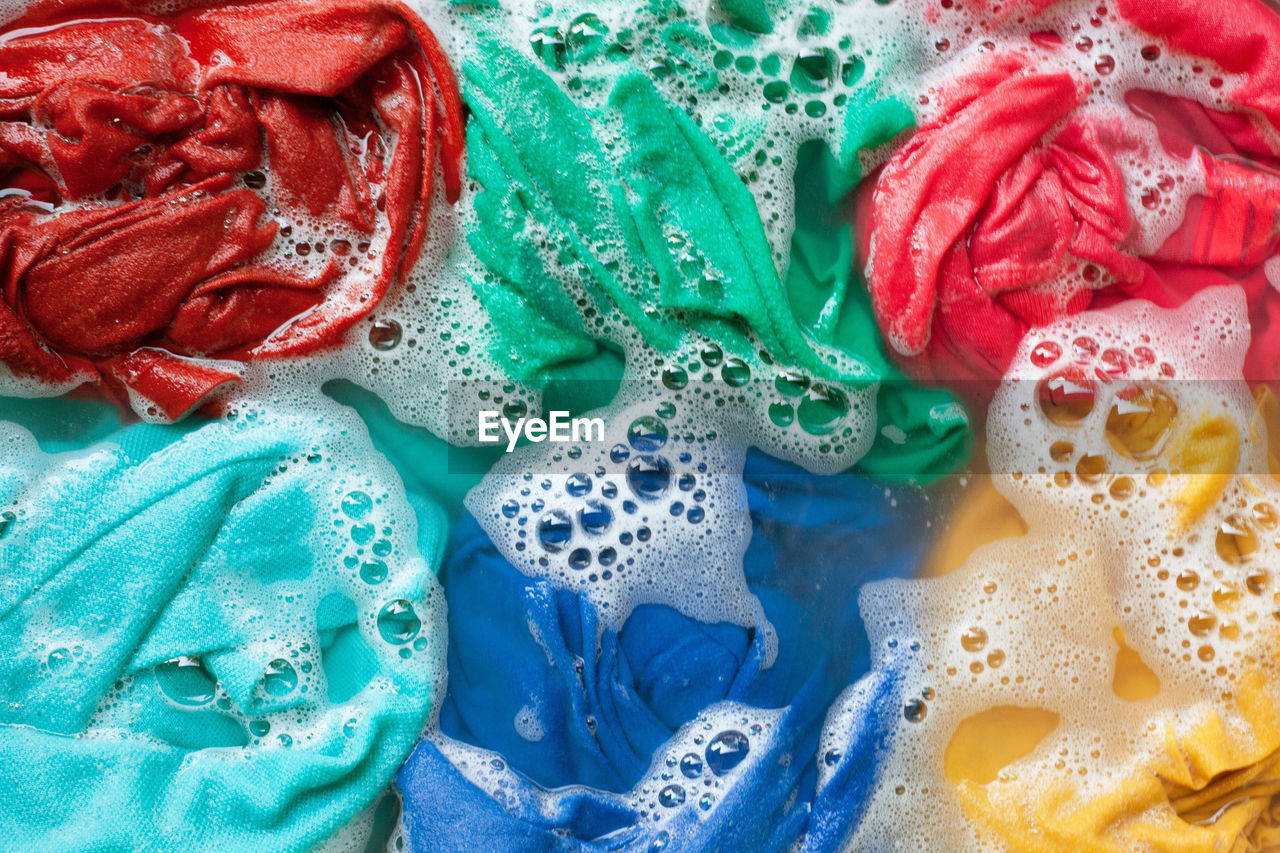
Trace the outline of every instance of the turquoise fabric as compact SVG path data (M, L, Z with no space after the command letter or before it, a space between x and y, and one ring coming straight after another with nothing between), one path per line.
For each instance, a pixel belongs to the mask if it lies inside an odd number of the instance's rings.
M503 446L471 447L453 446L424 428L407 424L395 418L384 401L374 393L344 380L325 383L324 391L328 396L357 412L367 428L374 448L392 463L403 482L408 501L420 515L434 518L443 513L449 521L464 513L463 502L466 493L480 481L482 476L503 453Z
M109 409L60 404L73 426L57 420L49 404L1 400L0 413L33 424L45 450L12 422L0 423L0 691L0 775L6 790L0 833L9 849L304 850L324 839L378 799L428 719L443 684L443 599L434 579L445 532L442 512L425 497L411 510L395 472L376 454L359 419L337 406L291 410L271 408L227 422L127 426L90 445L115 419Z

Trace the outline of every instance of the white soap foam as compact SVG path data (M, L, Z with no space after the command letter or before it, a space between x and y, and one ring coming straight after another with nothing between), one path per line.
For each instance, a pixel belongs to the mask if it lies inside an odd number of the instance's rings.
M974 832L954 785L944 774L943 757L960 721L996 705L1044 709L1060 716L1057 726L1031 753L1007 766L986 790L1002 809L1031 814L1040 795L1064 785L1078 806L1153 763L1164 747L1164 726L1183 736L1217 712L1239 745L1253 739L1236 697L1248 673L1263 672L1273 699L1280 695L1269 651L1278 635L1270 567L1280 546L1275 534L1280 487L1267 475L1265 430L1257 431L1255 404L1240 374L1249 331L1239 288L1214 288L1173 312L1135 301L1106 312L1089 312L1028 334L990 409L988 454L995 484L1031 526L1028 535L980 547L957 571L940 578L876 582L862 592L863 613L874 649L887 642L919 644L919 659L908 676L907 697L922 697L923 711L904 707L882 777L851 849L1007 849L1008 839ZM1194 443L1196 428L1216 422L1232 423L1241 440L1239 454L1226 454L1222 493L1210 490L1201 510L1188 494L1214 478L1181 469L1180 448ZM1115 419L1134 385L1165 395L1177 405L1164 439L1148 435L1149 455L1113 439L1123 433ZM1140 702L1120 697L1112 687L1117 657L1116 629L1160 681L1159 693ZM1041 405L1043 380L1079 368L1092 377L1093 404L1064 411ZM1101 359L1112 348L1126 353L1124 376L1102 377L1116 362ZM1173 819L1169 808L1152 819Z
M438 584L418 549L418 521L405 497L401 479L387 460L373 450L363 423L350 410L331 402L318 408L276 407L247 399L219 420L164 446L137 463L121 468L123 448L110 442L56 454L43 454L29 432L13 423L0 422L0 486L9 500L0 516L0 540L13 547L37 546L43 536L57 537L59 527L83 525L84 515L54 516L60 497L97 477L112 476L113 489L105 498L93 490L85 495L104 511L126 511L121 504L143 506L153 497L154 469L165 466L188 471L200 453L240 453L238 441L257 451L278 441L284 452L252 491L282 490L317 502L318 526L299 530L292 546L309 555L310 570L294 576L294 563L244 565L242 551L224 550L214 541L196 571L211 581L208 604L238 640L233 646L262 667L247 708L220 684L192 648L171 659L174 649L144 642L130 672L105 693L81 738L148 740L135 726L155 703L219 713L244 729L245 749L209 749L190 754L189 761L249 761L261 750L299 749L340 732L356 745L371 738L370 716L405 684L417 684L438 708L445 685L445 604ZM354 613L359 634L381 673L341 702L330 702L317 610L337 594ZM32 656L49 679L72 677L99 652L95 638L60 614L28 620L20 653ZM233 507L209 507L209 512L239 514L249 502ZM197 526L219 519L192 519Z

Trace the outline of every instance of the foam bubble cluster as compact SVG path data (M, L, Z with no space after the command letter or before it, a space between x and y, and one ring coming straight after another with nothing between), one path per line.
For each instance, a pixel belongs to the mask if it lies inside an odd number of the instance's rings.
M846 391L796 370L766 363L752 367L706 340L655 362L644 382L624 383L616 401L597 415L605 422L603 440L529 444L502 458L468 497L468 506L507 559L521 570L586 592L615 627L640 603L664 603L700 620L763 626L760 605L747 590L740 566L751 532L741 473L748 445L762 446L772 454L832 471L850 466L870 445L875 418L872 387Z
M553 814L562 800L580 793L615 800L618 808L632 811L646 829L649 850L678 849L700 823L709 819L738 780L772 758L765 750L784 712L779 710L762 710L732 702L720 702L705 709L673 734L656 752L649 770L631 790L613 796L574 785L549 791L528 784L498 753L466 744L435 732L431 741L468 781L497 801L507 803L514 810ZM389 850L404 849L404 841L393 838ZM531 803L512 804L532 797Z
M332 813L303 832L319 842L328 822L346 820L375 794L378 775L387 781L443 694L443 597L420 549L441 537L440 518L414 516L391 464L372 450L364 426L350 411L331 403L324 411L247 404L194 431L135 424L100 444L55 454L43 453L30 432L13 423L0 423L0 551L8 555L7 594L15 597L0 628L12 639L7 722L31 725L93 745L111 778L99 793L105 803L144 788L179 796L185 785L215 787L212 808L260 821L273 805L257 801L252 768L294 767L304 791ZM32 755L50 749L50 761L71 761L58 735L33 732ZM138 777L141 757L164 754L183 764L182 773L147 764L165 781ZM308 762L324 760L336 801L308 787ZM216 830L236 838L237 820L225 819ZM65 826L74 833L80 813L73 804Z
M1222 727L1241 752L1267 747L1266 722L1258 717L1276 677L1273 649L1279 636L1273 575L1279 491L1267 468L1266 437L1252 396L1239 376L1249 332L1239 292L1213 288L1174 312L1139 302L1081 315L1029 333L991 406L988 449L993 483L1031 527L1026 537L983 545L958 570L938 579L880 582L865 588L861 601L874 644L909 643L920 651L885 773L853 845L855 849L945 844L951 849L1017 849L1037 830L1050 840L1085 831L1137 845L1144 824L1170 826L1194 835L1160 785L1188 784L1169 768L1171 756L1214 726ZM1138 818L1083 815L1122 794L1142 804Z

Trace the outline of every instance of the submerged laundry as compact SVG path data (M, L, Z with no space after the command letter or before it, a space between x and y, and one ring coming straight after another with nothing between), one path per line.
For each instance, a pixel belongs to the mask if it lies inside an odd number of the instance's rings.
M1247 291L1255 335L1244 375L1255 380L1274 379L1278 349L1270 329L1278 308L1265 264L1280 245L1280 191L1274 91L1280 70L1280 20L1264 2L1216 3L1164 0L1156 3L1122 2L1078 12L1066 2L1004 4L983 21L984 51L962 50L964 43L948 44L955 57L941 66L925 100L928 117L861 190L856 226L875 314L906 371L919 378L957 382L999 378L1026 330L1081 311L1136 297L1174 308L1205 287L1235 283ZM945 29L945 12L934 18Z
M718 38L745 56L764 52L740 29L733 36L691 19L692 11L672 2L646 7L636 16L654 29L653 59L637 54L624 30L612 30L595 12L542 27L547 39L583 32L584 47L535 58L487 12L466 20L479 46L462 65L463 96L472 113L467 128L468 171L477 185L476 220L467 237L486 269L475 285L498 330L497 353L513 375L539 384L564 366L592 360L607 346L635 347L634 336L671 361L674 376L684 371L676 351L690 330L706 337L749 367L765 359L835 383L884 382L875 400L881 426L888 429L861 460L863 467L883 474L933 476L959 465L968 451L967 418L947 392L917 388L891 367L852 268L851 247L840 211L844 197L861 176L858 152L884 143L912 120L903 103L880 92L876 80L858 81L862 60L854 54L827 86L848 86L847 123L830 132L815 127L795 169L797 219L785 259L775 256L770 219L750 185L752 148L759 164L774 144L758 117L758 102L728 97L710 102L723 111L718 134L689 116L665 86L667 56L680 58L672 70L709 100L736 74L712 58L728 54ZM581 96L572 98L560 85L569 74ZM507 105L518 98L527 108L512 111ZM635 371L628 379L657 382Z
M1084 843L1093 849L1124 850L1134 843L1156 851L1196 848L1229 850L1235 853L1268 849L1280 843L1276 795L1280 790L1280 742L1272 729L1274 710L1256 694L1252 699L1253 744L1235 734L1216 714L1184 736L1166 738L1167 751L1149 766L1155 779L1130 778L1106 795L1070 811L1058 812L1056 803L1043 808L1034 816L1044 840L1035 839L1015 821L1007 821L1000 828L1023 849L1055 849ZM942 570L956 569L980 546L993 541L992 527L1015 537L1026 533L1026 523L988 480L982 480L965 500L966 506L982 506L986 512L964 514L947 533L930 560ZM948 752L948 774L955 780L989 781L1022 748L1018 744L1034 744L1042 739L1045 716L1004 712L986 716L991 721L977 749ZM1130 701L1145 701L1160 691L1159 678L1117 631L1112 691ZM1140 816L1145 809L1174 814L1173 819L1145 820ZM1128 823L1125 834L1116 833L1116 827Z
M318 6L298 0L268 0L245 4L199 4L164 14L111 10L91 2L37 4L7 27L0 48L0 187L0 363L17 375L61 389L95 383L149 415L174 419L238 375L237 361L304 354L335 345L412 266L424 242L437 167L450 201L461 192L462 109L450 65L434 35L407 6L378 0L339 0Z
M474 521L464 520L455 531L440 579L450 604L449 651L450 687L440 714L440 736L424 740L400 776L408 839L414 850L449 846L480 836L496 849L567 849L571 838L594 849L644 848L662 831L676 849L746 848L783 849L805 836L814 802L819 762L849 778L818 797L822 816L833 825L856 814L865 788L873 783L881 737L867 720L900 713L891 666L869 675L867 715L842 751L818 756L818 736L828 709L841 690L872 667L857 607L857 590L868 579L912 573L920 548L899 546L917 500L907 491L895 502L870 479L848 475L817 478L792 465L752 453L744 473L755 534L744 560L747 580L778 636L777 658L769 662L762 630L726 623L702 623L664 605L642 605L615 631L605 625L589 597L527 576L505 562ZM719 716L735 717L746 772L730 784L718 784L731 767L717 767L714 726L695 728L695 751L664 761L683 726L728 704L740 709ZM765 736L752 735L752 709L783 709ZM837 849L844 836L823 827L810 849ZM476 777L492 761L509 771L497 782ZM853 563L844 557L856 549L862 556Z
M430 29L407 6L351 0L255 0L145 12L76 0L33 7L0 37L0 376L23 394L100 384L158 426L85 396L0 401L0 776L12 790L0 827L16 846L313 850L322 841L355 848L402 801L397 850L890 850L1249 850L1280 844L1274 553L1279 529L1273 395L1277 219L1277 15L1260 0L833 3L781 0L422 4ZM559 408L608 416L609 442L464 448L473 402L520 417ZM324 376L289 372L316 351L350 340L361 351ZM998 488L977 488L969 451L978 443ZM241 376L236 395L210 394Z
M928 711L899 725L881 786L853 844L875 846L886 839L955 838L978 849L1053 851L1076 847L1101 850L1263 849L1275 840L1276 705L1271 662L1277 635L1269 557L1274 544L1276 487L1269 457L1267 394L1252 395L1240 377L1248 345L1244 295L1234 288L1205 290L1177 312L1134 301L1034 330L1020 345L1014 365L995 395L988 424L990 479L967 498L929 563L938 577L869 588L864 600L872 624L896 617L919 644L922 667L912 676L929 687ZM1100 358L1069 344L1087 337L1100 351L1148 346L1171 360L1167 372L1157 362L1106 382L1084 380L1072 400L1041 393L1054 376L1089 374ZM900 798L886 789L895 782L906 792L928 787L931 799Z
M190 426L112 425L108 409L88 407L75 439L50 414L69 413L69 401L26 402L5 398L4 413L32 424L34 433L9 420L0 425L0 638L0 775L12 795L0 818L7 843L24 848L146 848L298 850L317 845L371 805L390 781L439 701L444 681L443 599L433 575L444 539L443 515L427 502L410 509L394 469L372 450L362 425L348 412L257 408L225 421Z

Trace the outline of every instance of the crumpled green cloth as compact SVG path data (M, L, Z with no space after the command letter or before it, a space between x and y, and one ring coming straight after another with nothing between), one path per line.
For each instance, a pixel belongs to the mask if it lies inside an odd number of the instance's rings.
M358 417L338 406L264 410L229 421L123 427L107 409L60 400L61 407L3 399L0 412L35 429L0 421L0 778L6 791L0 831L6 849L305 850L322 841L375 802L409 752L443 691L443 600L434 576L445 534L443 514L424 500L411 510L395 470L374 450Z
M886 142L913 122L911 111L900 100L881 96L876 79L853 91L845 105L836 158L818 141L803 145L795 177L798 215L785 277L780 277L755 199L720 146L746 154L756 141L736 146L714 139L683 110L666 99L633 55L612 49L593 61L612 65L601 98L572 98L530 57L528 45L513 45L484 10L470 18L479 48L462 69L464 99L472 110L467 131L468 168L475 185L476 224L467 237L487 273L474 283L500 334L497 354L512 375L538 384L560 366L595 359L604 348L564 284L566 276L603 304L617 306L652 347L668 352L688 327L709 336L748 360L762 344L773 359L828 380L859 381L835 371L819 343L859 358L881 382L878 440L860 465L875 474L932 477L962 464L972 446L968 416L949 393L911 385L887 360L861 277L854 268L845 197L861 175L857 152ZM683 19L663 33L669 44L698 45L709 37ZM715 69L697 67L697 51L684 48L695 84L705 88L716 82ZM599 76L582 85L601 86Z

